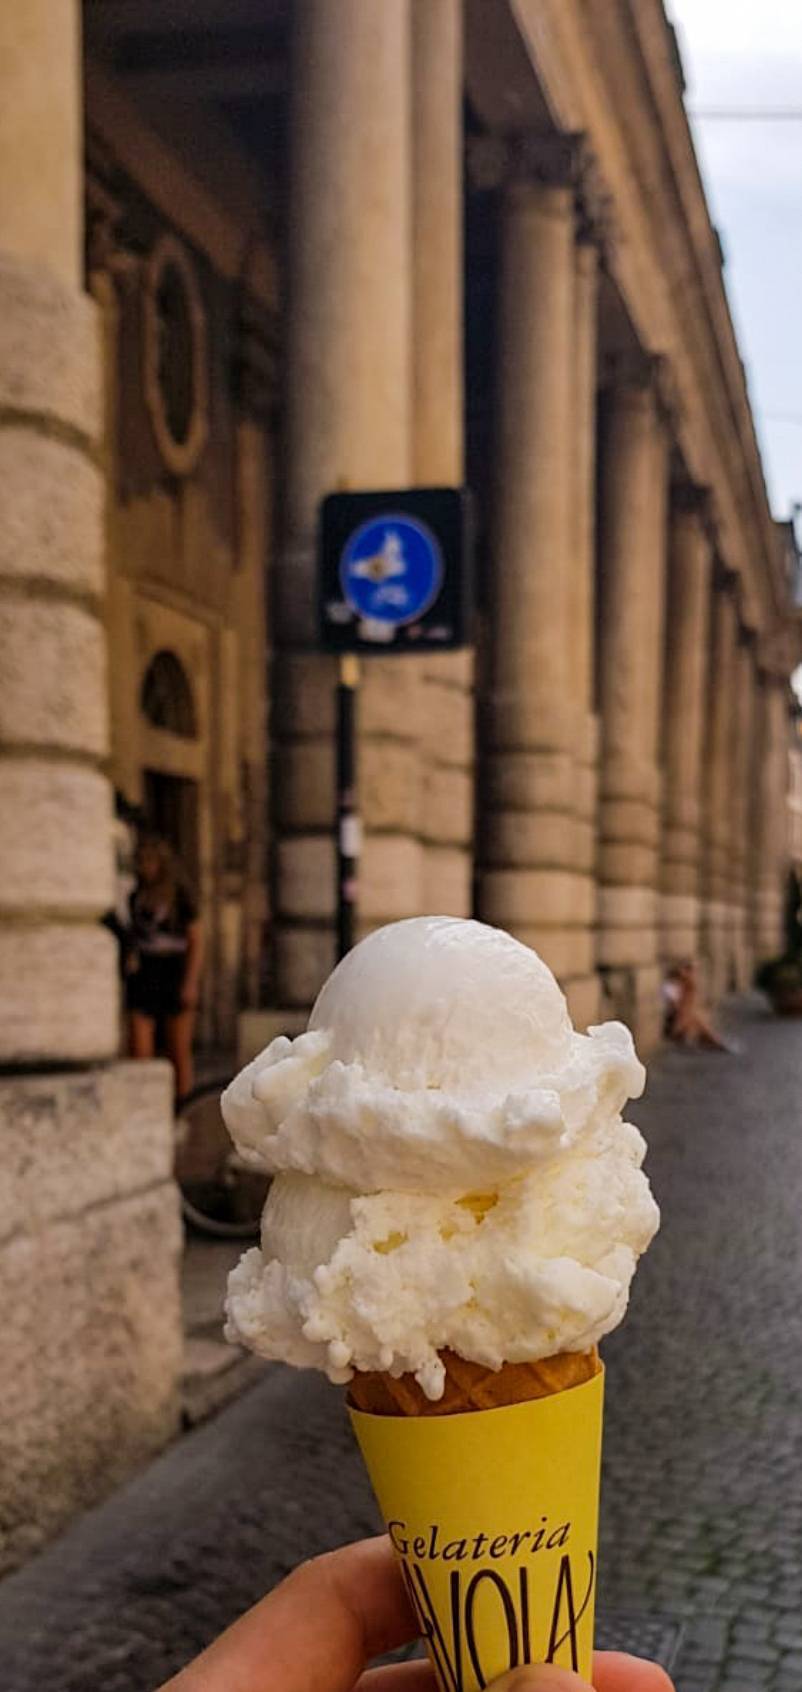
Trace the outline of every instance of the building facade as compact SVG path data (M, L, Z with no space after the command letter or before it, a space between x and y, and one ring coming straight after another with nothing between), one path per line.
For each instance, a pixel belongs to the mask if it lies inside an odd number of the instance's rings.
M335 957L334 662L315 650L314 570L317 505L330 490L469 484L478 517L478 617L471 651L365 662L359 694L358 763L363 836L357 928L425 911L480 915L536 947L559 976L578 1025L621 1015L647 1051L659 1037L661 972L674 958L699 956L713 995L749 982L754 959L778 949L787 858L788 679L796 656L783 548L770 513L721 266L688 130L676 40L657 0L85 0L34 0L0 24L0 455L6 499L0 589L5 684L0 712L0 818L6 918L1 939L4 1151L13 1179L0 1247L0 1282L14 1316L15 1401L5 1416L8 1562L173 1431L180 1343L168 1077L163 1067L120 1062L115 946L98 920L113 902L112 789L173 839L198 898L209 944L201 1038L225 1050L298 1026Z

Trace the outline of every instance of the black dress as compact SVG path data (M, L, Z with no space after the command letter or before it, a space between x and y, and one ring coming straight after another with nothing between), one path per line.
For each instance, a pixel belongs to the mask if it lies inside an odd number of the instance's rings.
M126 1008L154 1018L161 1018L181 1014L181 995L186 966L189 927L196 920L197 911L189 895L179 888L171 910L166 905L154 910L144 903L141 892L135 889L130 898L130 923L131 967L126 979Z

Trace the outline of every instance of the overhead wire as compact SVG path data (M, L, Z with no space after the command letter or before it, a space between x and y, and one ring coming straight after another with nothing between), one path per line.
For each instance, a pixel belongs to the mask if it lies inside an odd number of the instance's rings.
M696 121L753 122L802 122L802 107L782 108L737 108L687 108L688 117Z

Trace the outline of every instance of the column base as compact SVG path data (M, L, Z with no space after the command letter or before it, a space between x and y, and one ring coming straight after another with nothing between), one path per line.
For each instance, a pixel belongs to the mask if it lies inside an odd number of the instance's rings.
M784 930L784 901L778 890L773 885L759 889L756 899L754 916L755 962L759 963L778 956L785 949Z
M730 966L733 988L741 993L751 987L754 970L753 946L750 934L750 923L748 909L745 904L739 902L733 908L733 915L731 939Z
M99 1499L171 1438L178 1426L182 1335L179 1279L182 1239L177 1191L173 1182L172 1076L167 1064L125 1063L79 1073L11 1078L0 1080L0 1130L3 1145L4 1181L0 1205L0 1292L4 1313L4 1374L8 1398L0 1503L5 1535L0 1550L0 1571L20 1564L78 1512Z
M657 963L643 966L627 965L601 969L601 1015L603 1019L615 1019L624 1022L632 1032L639 1054L643 1056L654 1050L662 1039L663 1011L661 996L662 969Z
M701 919L701 935L700 948L704 964L707 995L713 1001L731 992L750 986L751 972L746 940L746 922L744 909L728 900L716 900L703 905Z

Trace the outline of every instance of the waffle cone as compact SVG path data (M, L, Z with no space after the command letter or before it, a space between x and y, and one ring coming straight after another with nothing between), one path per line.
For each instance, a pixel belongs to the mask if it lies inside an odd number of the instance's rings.
M596 1347L584 1353L562 1353L534 1362L505 1364L497 1370L469 1361L448 1350L439 1354L446 1370L443 1397L434 1401L427 1398L412 1374L405 1374L398 1378L379 1372L356 1372L349 1386L349 1401L353 1409L385 1416L442 1416L489 1409L549 1396L582 1384L596 1375L601 1367Z

